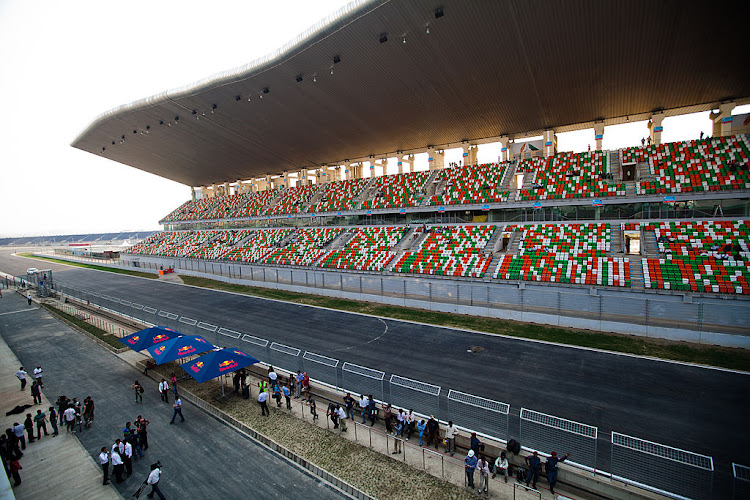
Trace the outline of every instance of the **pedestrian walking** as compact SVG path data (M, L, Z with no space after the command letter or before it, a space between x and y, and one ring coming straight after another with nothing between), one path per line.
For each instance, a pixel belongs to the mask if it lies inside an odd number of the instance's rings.
M24 433L25 428L23 424L19 424L18 422L14 422L12 429L12 431L17 440L20 444L22 450L26 450L26 439Z
M28 305L31 306L32 304L32 295L30 291L27 292L27 297Z
M451 455L449 456L454 456L455 450L455 438L459 433L458 429L454 426L452 421L449 421L448 426L446 429L445 438L445 451Z
M436 450L438 450L439 432L439 423L432 414L427 422L427 444L428 448L433 442Z
M295 389L295 399L299 399L301 396L302 385L303 379L304 378L300 370L298 370L295 378L296 382Z
M110 461L108 452L106 447L102 447L101 452L99 456L99 461L102 468L103 474L103 485L109 484L109 465Z
M508 481L509 472L508 470L509 466L508 461L506 457L506 453L502 452L500 456L495 460L494 467L492 476L494 479L497 474L503 474L506 484Z
M473 450L470 449L464 461L465 467L466 479L468 487L473 490L475 486L474 483L474 476L475 470L477 466L478 460Z
M283 386L282 390L286 403L286 409L291 411L292 407L291 406L291 391L289 387L289 381L288 384Z
M171 422L170 420L170 424L173 424L175 419L178 414L181 418L181 422L184 422L184 417L182 413L182 403L180 398L178 397L177 396L173 404L174 412Z
M53 437L59 435L59 432L57 420L58 416L56 411L54 407L49 407L49 420L52 427L53 433Z
M557 481L558 468L558 464L566 460L570 455L569 451L563 458L558 458L557 452L553 451L551 455L547 460L545 464L545 470L550 487L550 491L554 496L554 488Z
M33 403L34 405L39 404L41 404L41 392L39 384L37 380L33 380L30 390L33 399Z
M25 388L27 381L26 376L28 375L23 366L21 366L15 375L19 380L21 385L21 390L22 392Z
M37 439L41 439L41 431L43 430L45 436L49 435L46 425L47 419L45 413L40 409L39 409L33 419L36 425L37 431Z
M308 403L310 407L310 412L313 417L313 421L315 421L318 419L318 415L316 409L316 403L312 395L308 395Z
M135 402L143 402L142 397L143 391L144 393L144 389L141 385L136 379L132 387L133 391L134 389L135 397Z
M161 400L167 403L169 403L169 393L170 389L169 384L163 377L160 382L158 387L159 389Z
M526 487L531 483L533 488L536 489L536 484L538 480L540 472L541 465L541 461L536 450L532 455L524 458L529 468L528 474L526 480Z
M347 427L346 422L347 416L345 411L340 405L336 405L336 410L338 418L339 416L339 421L341 428L341 432L347 432Z
M151 492L146 496L149 498L153 498L155 493L159 496L160 500L166 500L164 495L160 490L158 484L160 482L161 472L161 466L160 462L151 465L151 471L149 475L147 480L147 484L151 486Z
M353 409L355 402L354 398L352 397L350 393L346 393L345 397L344 398L345 408L348 418L349 418L353 420L354 418L354 409Z
M487 459L481 455L477 463L477 469L479 473L479 484L477 493L480 495L483 493L488 496L489 476L490 476L489 463Z
M124 480L122 476L123 476L124 463L119 452L114 447L111 452L110 460L117 483L120 483Z
M268 393L267 391L260 391L259 395L257 400L261 408L262 412L262 416L267 415L265 416L270 416L270 412L267 405Z
M27 433L28 437L28 443L32 443L35 441L34 434L34 428L33 421L31 413L27 413L24 422L24 427Z
M33 375L35 379L38 383L41 388L45 387L44 386L42 378L43 372L41 365L37 365L37 366L33 371Z

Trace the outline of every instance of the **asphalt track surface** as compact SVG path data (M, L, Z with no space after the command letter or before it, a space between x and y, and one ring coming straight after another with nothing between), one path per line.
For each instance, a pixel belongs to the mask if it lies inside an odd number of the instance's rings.
M133 461L133 477L115 485L124 498L129 498L146 478L150 470L149 465L157 460L162 461L164 474L159 486L167 498L246 498L250 495L259 498L325 499L346 498L341 493L225 425L186 401L183 410L185 421L176 420L174 425L169 424L173 411L170 405L160 401L155 381L143 378L140 372L91 340L68 327L35 305L30 307L22 297L16 294L5 294L0 301L0 334L25 367L41 364L45 371L43 392L52 403L61 394L82 399L90 394L96 403L95 424L89 429L83 429L77 436L93 459L97 459L102 445L110 449L116 438L121 438L126 421L134 421L139 413L152 422L149 426L149 448L142 459ZM135 403L131 388L133 381L140 378L146 389L142 404ZM8 371L18 367L3 367Z
M453 389L511 404L510 436L518 436L518 415L522 407L599 427L597 468L609 470L610 430L713 457L715 461L717 483L728 484L731 462L745 463L750 443L750 434L746 430L750 374L722 370L489 335L321 309L92 270L52 265L58 282L130 300L273 341L386 372L386 378L395 374L441 386L444 394ZM0 271L24 271L33 261L9 256L0 251ZM227 340L225 344L241 347L244 342ZM472 346L480 346L484 349L473 355Z

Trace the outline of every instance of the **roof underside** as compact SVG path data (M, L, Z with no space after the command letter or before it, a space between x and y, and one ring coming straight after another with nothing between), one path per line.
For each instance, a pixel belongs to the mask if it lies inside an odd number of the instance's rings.
M526 0L377 0L350 6L342 15L265 60L197 84L115 109L99 117L74 142L72 146L187 185L197 186L343 162L347 159L386 155L423 147L527 132L750 96L743 21L750 18L750 3L725 4L687 1L654 1L603 2L599 0L556 1ZM436 19L435 10L442 7L445 16ZM388 42L379 43L384 32Z

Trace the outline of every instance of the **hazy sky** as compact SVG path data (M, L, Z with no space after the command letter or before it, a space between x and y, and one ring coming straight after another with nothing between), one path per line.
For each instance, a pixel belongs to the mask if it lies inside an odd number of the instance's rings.
M69 145L99 114L118 106L200 80L216 73L248 63L275 50L317 22L349 3L343 0L287 0L283 2L216 1L142 1L116 2L97 0L52 1L0 0L0 95L4 96L0 124L0 182L3 199L0 236L71 234L158 229L158 220L189 198L190 188L73 148ZM699 116L665 121L665 141L698 137L699 130L711 131L706 112ZM643 122L605 130L605 148L632 145L647 133ZM559 150L584 150L593 140L593 130L562 135L558 141ZM482 146L479 152L480 161L496 160L500 147ZM446 161L460 160L460 150L448 152Z

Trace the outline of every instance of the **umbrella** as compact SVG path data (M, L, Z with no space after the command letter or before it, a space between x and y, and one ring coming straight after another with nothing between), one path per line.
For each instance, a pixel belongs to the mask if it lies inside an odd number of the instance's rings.
M140 351L180 335L180 333L173 329L161 326L155 326L137 332L128 336L118 339L123 344L135 351Z
M216 347L207 341L202 336L183 335L148 348L148 351L158 365L188 356L202 353L213 349Z
M237 349L228 348L214 350L187 363L182 365L182 368L200 383L243 368L259 362L258 360Z

